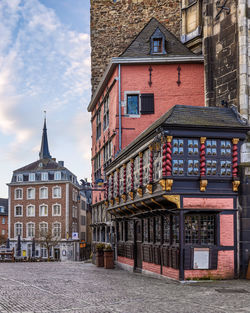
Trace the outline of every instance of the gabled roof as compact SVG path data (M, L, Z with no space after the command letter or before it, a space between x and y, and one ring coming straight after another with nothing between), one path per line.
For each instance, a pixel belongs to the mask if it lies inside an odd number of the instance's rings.
M49 170L66 169L64 168L66 167L62 166L54 160L52 159L40 159L23 167L16 170L13 172L15 173L27 171L34 171Z
M0 198L0 206L4 207L4 212L1 212L0 210L0 215L4 215L4 216L8 215L8 199L4 198Z
M184 55L189 56L194 54L174 36L167 28L154 18L152 18L146 25L138 35L120 56L121 57L148 57L146 56L158 57L162 56L163 57L176 55ZM166 54L158 54L156 55L150 54L150 39L157 29L159 29L165 37L166 43Z

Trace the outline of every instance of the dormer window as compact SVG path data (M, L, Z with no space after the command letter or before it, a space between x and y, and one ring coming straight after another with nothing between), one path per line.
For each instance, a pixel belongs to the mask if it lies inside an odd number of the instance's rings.
M156 38L154 39L153 40L153 53L162 53L162 38Z
M151 37L151 54L166 54L165 43L166 42L164 34L163 34L159 28L157 28L153 35Z

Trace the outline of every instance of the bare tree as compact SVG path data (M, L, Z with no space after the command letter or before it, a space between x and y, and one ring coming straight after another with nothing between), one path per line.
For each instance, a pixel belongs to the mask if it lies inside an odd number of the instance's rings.
M1 233L0 235L0 246L6 243L7 240L6 239Z
M60 240L60 236L58 236L54 235L52 230L50 229L51 230L41 231L40 230L40 234L39 239L38 239L35 241L41 245L45 246L47 253L48 261L50 261L50 252L51 248L56 246L59 242Z

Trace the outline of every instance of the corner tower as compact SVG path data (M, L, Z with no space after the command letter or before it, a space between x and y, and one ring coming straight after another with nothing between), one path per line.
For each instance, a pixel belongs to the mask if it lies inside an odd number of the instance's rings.
M92 95L97 87L107 65L111 58L119 56L133 39L137 36L139 32L149 20L153 17L155 18L165 26L178 38L180 34L181 16L181 0L160 0L156 1L130 0L90 0L91 4L90 12L91 16L91 71Z

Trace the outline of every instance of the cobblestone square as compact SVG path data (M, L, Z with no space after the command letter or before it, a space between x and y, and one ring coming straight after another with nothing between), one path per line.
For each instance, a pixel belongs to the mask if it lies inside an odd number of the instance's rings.
M89 264L73 262L69 263L0 263L0 312L61 312L108 313L157 313L168 312L175 313L224 312L233 313L250 312L250 281L245 280L189 283L184 284L170 280L147 277L118 269L108 270Z

